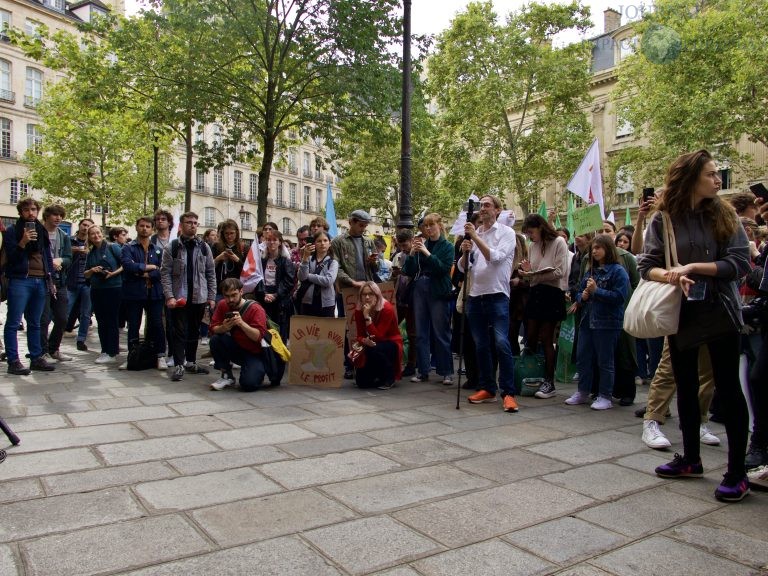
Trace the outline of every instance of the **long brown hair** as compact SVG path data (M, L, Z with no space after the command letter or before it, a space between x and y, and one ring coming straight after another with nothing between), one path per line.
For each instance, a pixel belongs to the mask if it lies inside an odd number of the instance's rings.
M691 198L698 180L706 164L714 159L707 150L702 149L697 151L679 156L670 166L665 177L665 187L656 209L666 211L674 218L682 217L691 210ZM700 206L708 223L712 225L715 237L718 242L725 242L735 234L739 225L735 211L731 205L723 201L718 197L702 200Z
M529 214L524 220L522 226L522 231L525 235L529 229L536 228L540 229L541 247L541 253L544 254L546 249L547 244L555 240L558 236L557 232L549 222L539 214ZM531 251L533 248L531 245Z

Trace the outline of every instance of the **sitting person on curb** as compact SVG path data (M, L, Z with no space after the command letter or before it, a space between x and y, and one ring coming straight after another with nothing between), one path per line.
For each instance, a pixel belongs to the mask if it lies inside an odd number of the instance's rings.
M261 339L267 328L267 321L264 309L257 302L243 299L243 283L237 278L227 278L220 283L221 292L224 298L217 305L213 313L210 326L210 350L217 366L221 368L221 377L209 386L214 390L220 390L235 385L235 379L232 372L232 362L241 366L239 385L242 391L249 392L258 390L262 385L265 375L265 368L262 359Z

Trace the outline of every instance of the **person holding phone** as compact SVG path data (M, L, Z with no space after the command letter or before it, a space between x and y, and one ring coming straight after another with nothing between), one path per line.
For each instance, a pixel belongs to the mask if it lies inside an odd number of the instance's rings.
M298 269L298 279L300 284L295 297L296 308L300 314L305 315L325 317L334 317L336 300L335 282L339 266L331 251L331 241L327 233L319 231L312 241L305 243L301 251L301 258Z
M715 386L720 396L722 413L728 439L728 470L714 494L719 501L732 502L742 500L749 492L745 466L745 459L748 429L748 411L739 380L739 329L741 325L741 304L735 282L750 270L747 238L733 208L718 197L722 182L717 165L707 150L701 150L678 157L669 167L665 180L665 189L657 204L657 210L669 213L674 229L679 265L667 270L665 265L662 214L654 214L646 232L644 250L638 261L639 270L646 280L669 283L679 286L683 294L681 309L681 330L685 328L686 309L697 305L688 296L699 297L691 288L702 283L704 299L718 299L734 322L733 332L706 343L712 364ZM672 368L677 385L679 414L684 446L683 455L676 454L672 461L656 468L656 475L666 478L703 477L703 467L700 455L700 417L698 399L699 382L698 371L699 347L680 348L676 334L668 337Z
M37 220L41 205L37 200L28 197L20 200L17 204L17 210L19 217L15 223L7 228L3 235L3 243L7 261L4 273L8 280L8 291L7 298L8 310L4 330L4 341L8 365L8 373L14 375L29 375L31 370L50 371L54 370L54 365L48 362L42 357L44 352L41 345L41 327L40 322L49 289L55 294L55 287L52 281L52 273L54 269L49 236L42 224ZM18 331L23 315L27 320L27 342L31 361L29 367L24 366L19 359L18 342Z

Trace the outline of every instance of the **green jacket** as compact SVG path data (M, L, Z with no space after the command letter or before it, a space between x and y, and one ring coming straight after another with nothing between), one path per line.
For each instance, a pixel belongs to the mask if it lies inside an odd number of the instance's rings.
M402 272L405 275L415 279L421 275L430 276L430 295L437 299L447 298L452 292L451 273L454 257L454 246L442 236L434 243L427 241L427 249L431 252L427 258L421 252L413 256L409 255L405 261Z
M338 236L332 240L331 245L334 259L339 262L339 267L337 275L337 281L340 287L351 287L357 276L357 252L353 241L347 232ZM368 258L375 251L372 239L363 236L363 259L366 264L365 275L366 280L375 280L373 274L378 268L378 261L371 265Z

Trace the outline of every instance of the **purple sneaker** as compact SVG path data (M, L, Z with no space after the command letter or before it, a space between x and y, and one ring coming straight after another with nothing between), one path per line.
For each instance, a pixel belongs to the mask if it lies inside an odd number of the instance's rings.
M748 476L730 473L726 473L721 483L715 491L715 496L717 500L728 502L737 502L743 499L750 492Z
M691 463L683 456L676 453L672 461L666 464L659 466L655 469L655 474L663 478L703 477L703 469L701 460L695 463Z

